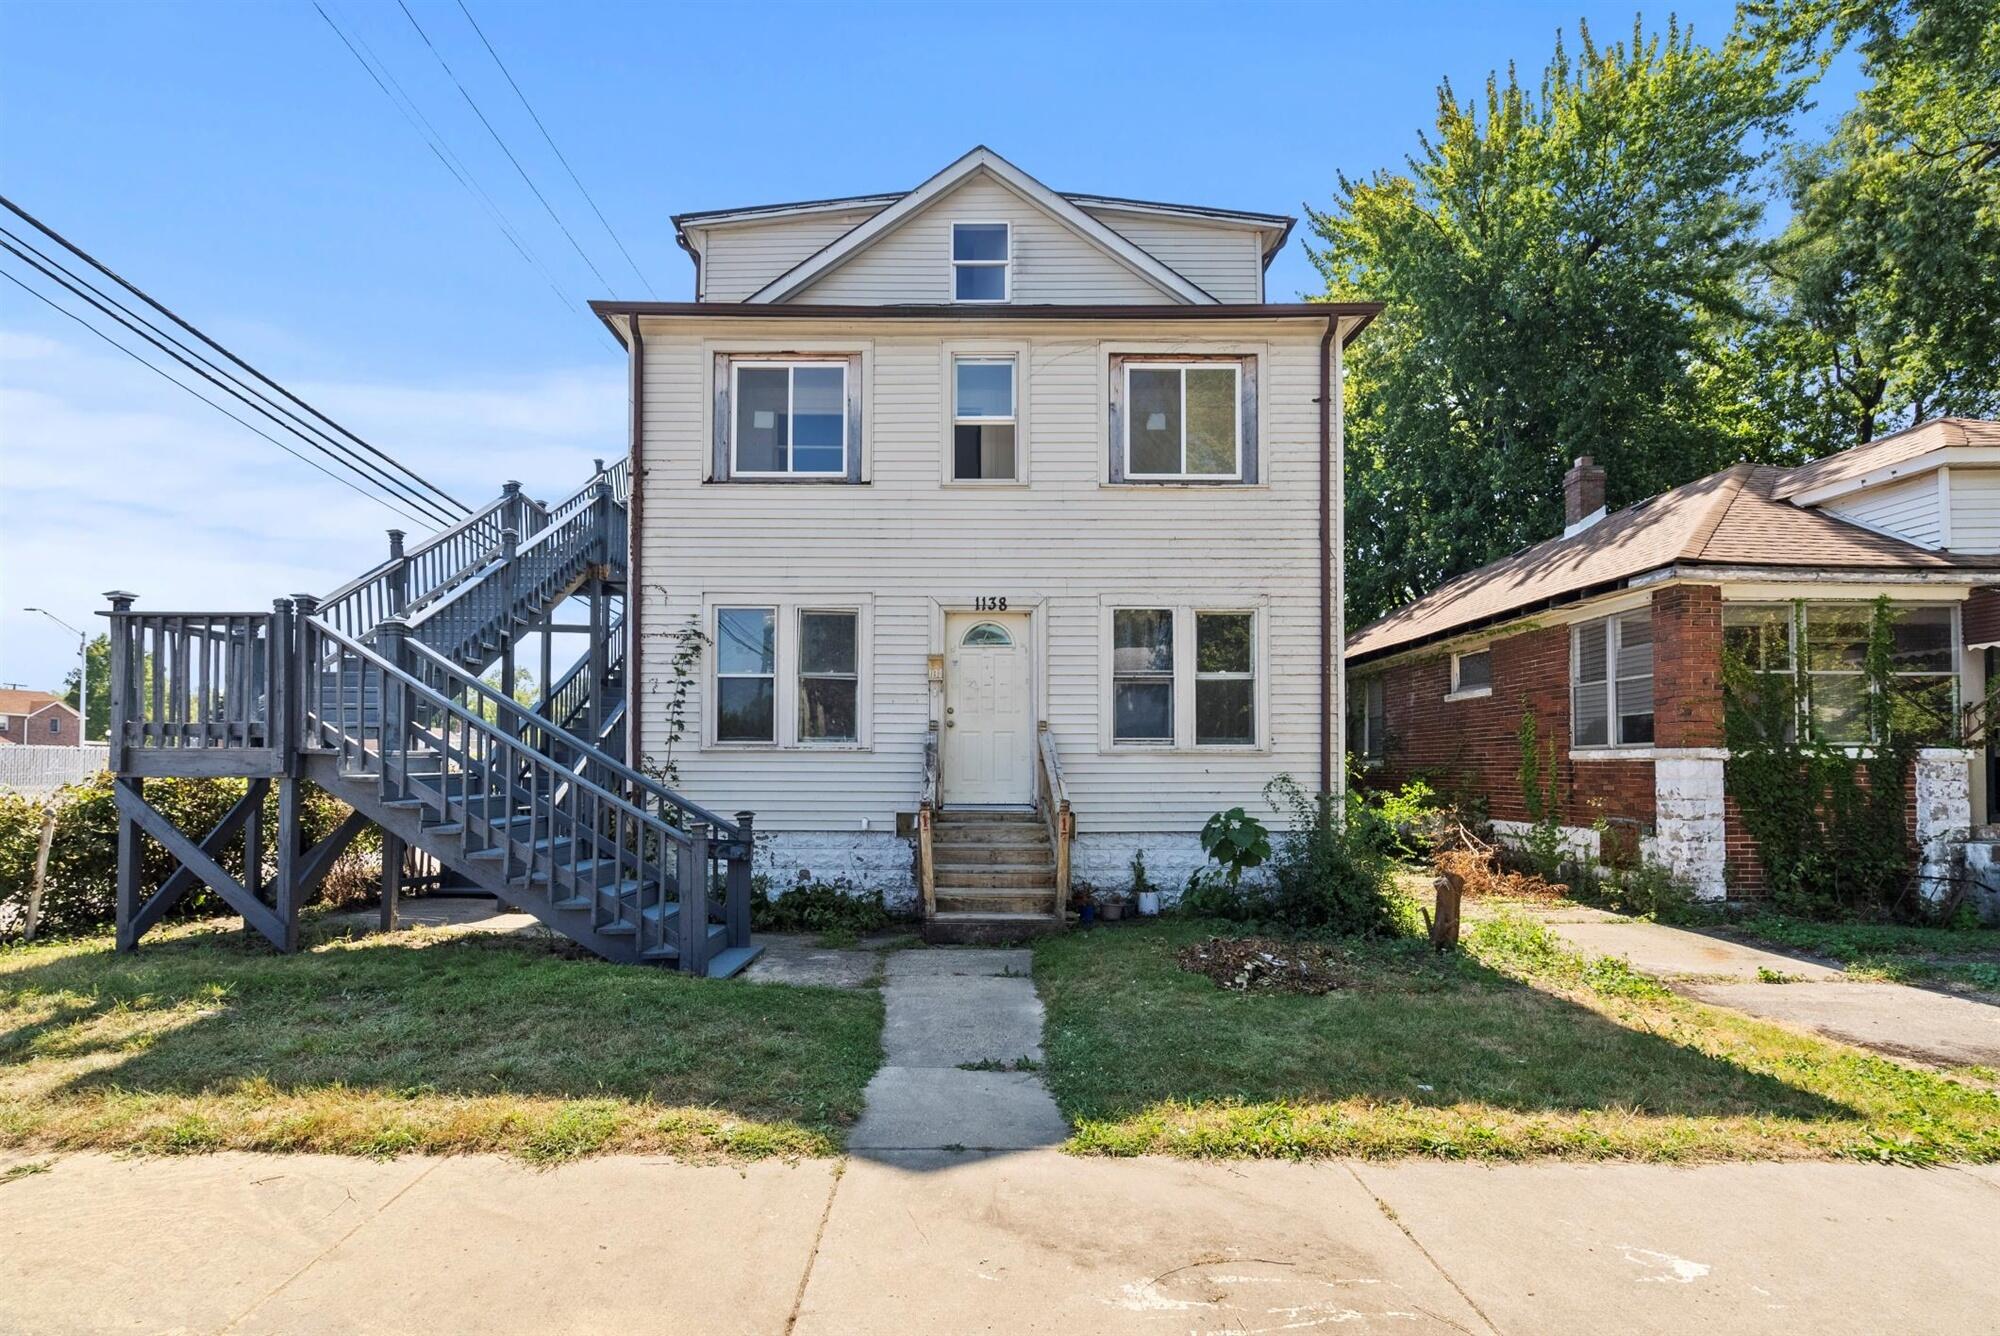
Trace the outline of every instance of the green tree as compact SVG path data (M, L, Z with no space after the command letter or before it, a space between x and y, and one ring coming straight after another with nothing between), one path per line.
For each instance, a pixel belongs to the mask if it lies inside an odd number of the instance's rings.
M2000 411L2000 5L1990 0L1935 0L1862 4L1847 0L1788 0L1758 8L1758 33L1765 44L1795 68L1811 72L1844 46L1857 48L1868 83L1827 142L1786 155L1782 179L1793 217L1768 257L1767 318L1748 343L1774 427L1810 455L1822 454L1943 414L1990 415Z
M1744 412L1743 275L1757 251L1759 212L1747 189L1806 87L1777 52L1736 32L1712 49L1671 23L1666 33L1600 48L1584 28L1575 60L1559 40L1537 90L1522 88L1513 71L1489 78L1483 103L1461 103L1448 83L1439 88L1436 123L1400 171L1341 181L1331 210L1308 212L1319 244L1310 248L1331 297L1386 301L1385 314L1353 350L1347 372L1349 619L1362 622L1464 571L1561 530L1561 476L1573 456L1590 454L1608 467L1614 507L1713 470L1757 448L1754 416Z
M63 698L71 707L81 709L85 719L85 737L94 741L108 738L110 689L110 642L108 634L100 634L88 643L86 650L90 697L87 709L79 704L80 671L72 668L65 676Z

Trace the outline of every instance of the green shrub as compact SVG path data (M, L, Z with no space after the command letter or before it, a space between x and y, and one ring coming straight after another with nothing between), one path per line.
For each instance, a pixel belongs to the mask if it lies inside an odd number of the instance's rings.
M880 890L863 890L847 879L814 880L809 872L801 871L797 881L780 896L771 896L768 877L760 874L752 880L751 915L753 930L770 932L861 933L876 931L888 926L892 919Z
M1671 923L1687 922L1697 917L1692 889L1671 870L1659 864L1643 860L1627 868L1582 864L1564 869L1571 899L1623 914Z
M0 937L22 932L44 806L53 804L58 814L48 862L39 935L83 932L115 921L117 820L111 775L106 772L42 798L0 792ZM148 779L145 799L191 838L201 839L246 792L247 779ZM348 807L308 784L300 818L306 843L315 843L346 817ZM178 861L150 837L142 842L141 886L149 893L178 868ZM200 885L176 905L175 917L196 917L223 911L219 897ZM276 787L265 798L263 813L266 835L263 876L275 874ZM226 845L217 860L228 870L241 874L243 845L240 834ZM371 828L349 850L379 849L379 836Z
M1271 856L1272 848L1266 826L1239 806L1211 816L1200 834L1201 844L1211 860L1218 863L1231 886L1240 882L1243 873L1263 865Z
M1253 882L1234 881L1220 868L1201 869L1190 877L1177 908L1185 916L1229 919L1296 936L1370 936L1393 931L1395 920L1390 888L1391 862L1367 828L1329 795L1308 795L1288 776L1280 775L1266 785L1266 800L1288 813L1290 829L1279 836L1266 867L1267 875Z

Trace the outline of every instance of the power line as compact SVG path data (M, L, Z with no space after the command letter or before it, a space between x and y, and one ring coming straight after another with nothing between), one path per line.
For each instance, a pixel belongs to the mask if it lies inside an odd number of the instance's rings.
M545 265L535 256L492 198L477 181L402 86L388 66L357 31L352 40L317 0L311 0L314 9L445 169L488 214L513 249L541 276L566 312L587 314L582 306L561 288Z
M383 506L393 514L420 526L426 523L395 506L381 496L365 491L351 480L342 477L287 446L282 442L175 377L91 324L81 316L65 308L4 270L0 270L0 276L59 313L71 319L110 345L177 387L275 445L282 451L366 499Z
M397 0L400 9L495 142L579 256L608 292L611 286L565 224L452 68L432 41L403 0Z
M165 341L157 330L139 321L134 312L11 232L0 227L0 248L20 259L44 277L143 338L170 357L315 450L359 476L371 486L422 512L427 523L447 527L457 518L363 460L345 448L330 449L275 413L264 399L251 397L243 383L211 363L195 360L183 345ZM15 242L40 257L39 261L9 242Z
M242 370L360 448L407 478L444 503L436 508L457 512L453 518L471 514L470 507L258 370L107 265L2 194L0 204L123 288Z
M573 183L589 204L601 224L650 295L657 295L646 277L553 138L463 0L458 0L459 8L514 91L552 151L565 169Z

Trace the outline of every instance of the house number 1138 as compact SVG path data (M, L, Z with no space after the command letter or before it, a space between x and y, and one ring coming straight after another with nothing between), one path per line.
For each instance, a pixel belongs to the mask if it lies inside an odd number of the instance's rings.
M1005 596L976 596L975 611L1006 611L1009 602Z

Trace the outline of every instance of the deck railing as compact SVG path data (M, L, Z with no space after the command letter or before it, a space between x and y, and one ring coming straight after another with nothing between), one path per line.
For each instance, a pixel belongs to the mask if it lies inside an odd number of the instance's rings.
M282 769L286 653L290 642L291 602L279 599L270 613L134 612L135 596L119 590L108 595L112 717L109 764L114 773L271 774ZM202 756L230 752L229 757L213 767L202 764Z

